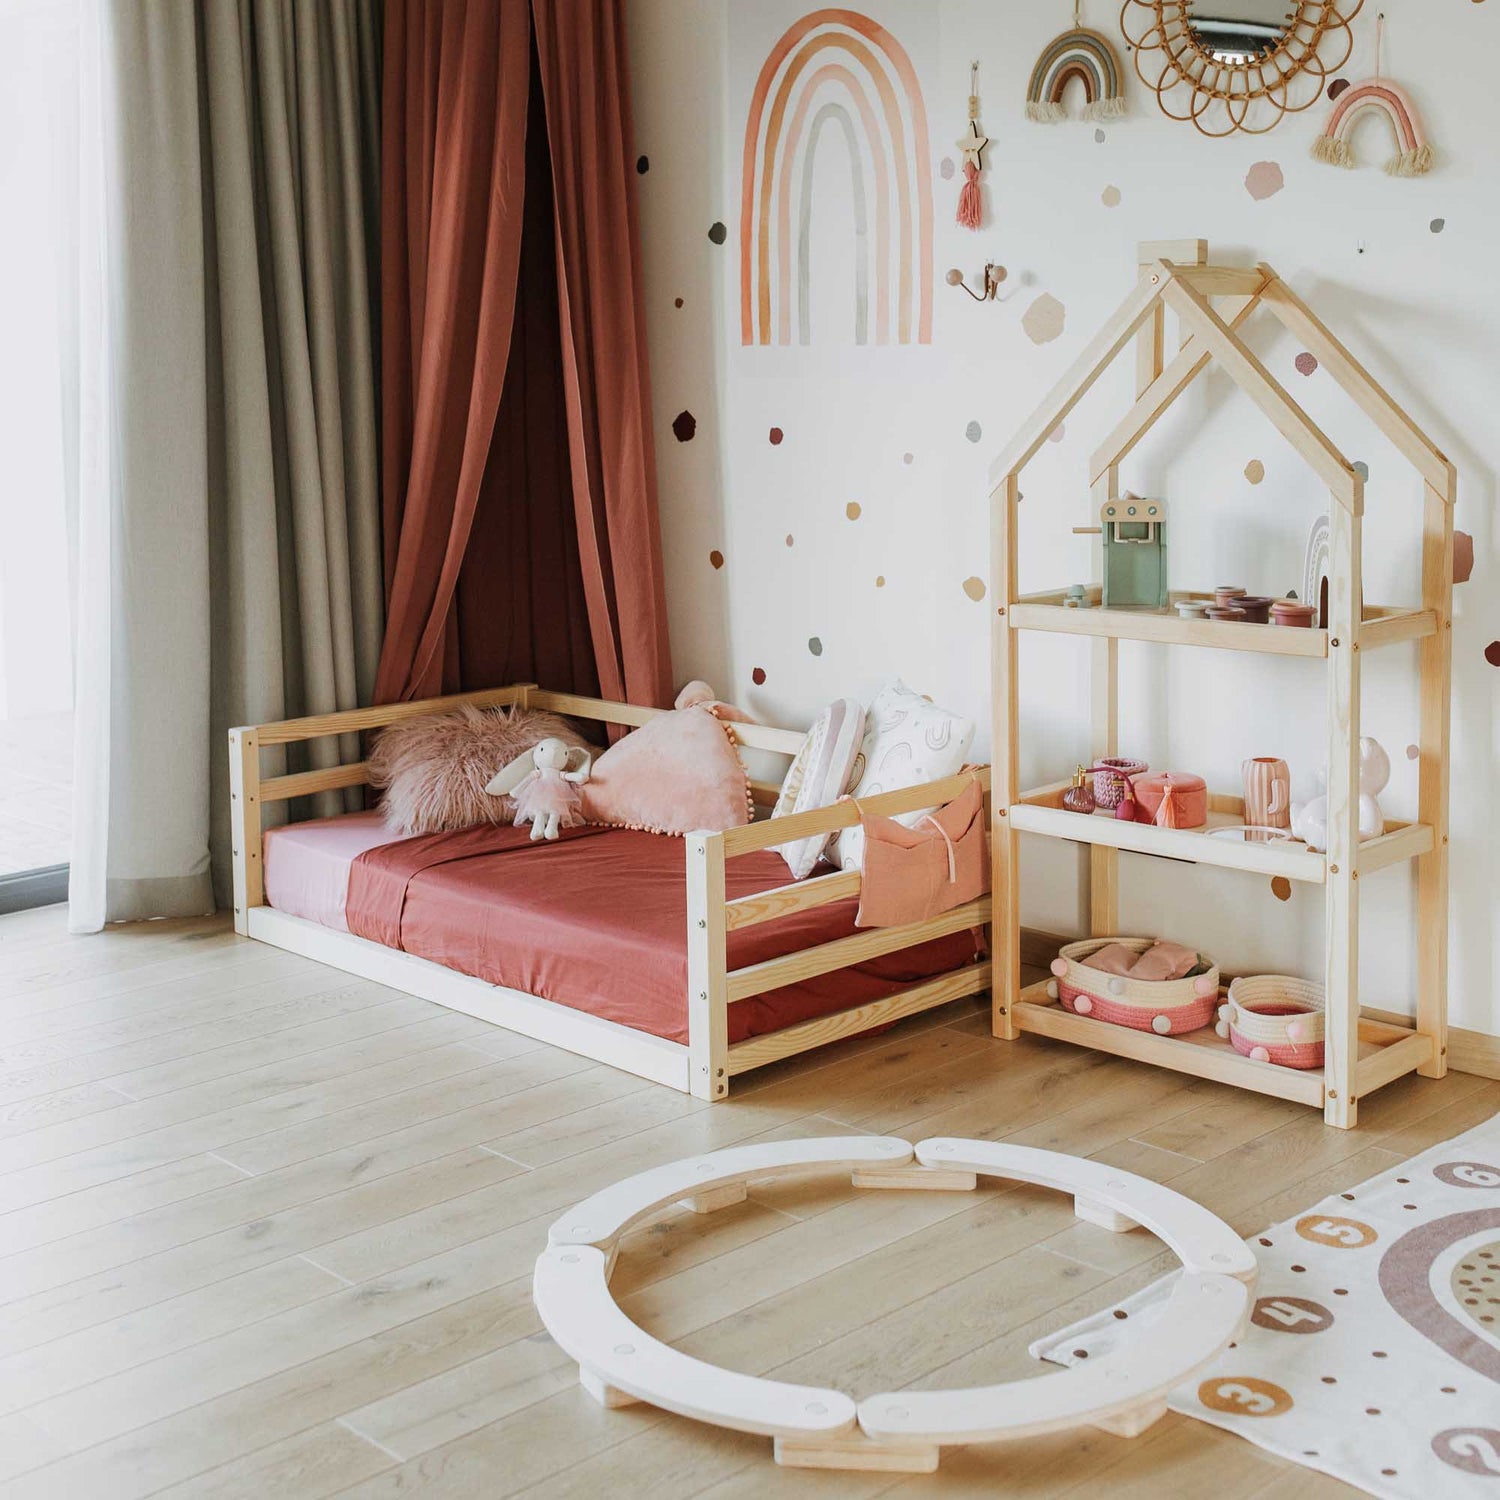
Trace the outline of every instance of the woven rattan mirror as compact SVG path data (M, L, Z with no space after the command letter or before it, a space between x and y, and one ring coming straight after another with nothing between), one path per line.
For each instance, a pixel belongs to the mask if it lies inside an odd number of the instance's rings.
M1137 73L1169 118L1191 121L1204 135L1223 136L1240 131L1257 135L1273 128L1285 114L1307 109L1321 96L1326 78L1346 62L1352 46L1350 24L1364 0L1124 0L1120 21Z

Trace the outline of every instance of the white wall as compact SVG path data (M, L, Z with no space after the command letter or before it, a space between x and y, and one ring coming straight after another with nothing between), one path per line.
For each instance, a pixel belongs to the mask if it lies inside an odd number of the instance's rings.
M932 345L854 348L844 323L838 197L848 176L818 160L814 271L818 315L810 347L741 348L737 243L744 98L769 44L799 9L768 0L729 18L731 0L632 0L636 141L651 165L640 183L669 598L677 677L701 676L764 719L799 724L834 695L868 695L892 673L954 708L987 720L989 602L969 599L963 580L987 575L987 465L1130 287L1138 239L1207 236L1216 261L1271 264L1308 299L1460 467L1457 525L1475 539L1474 578L1457 589L1454 640L1452 1016L1456 1024L1500 1034L1497 872L1500 673L1483 652L1500 634L1494 506L1500 459L1500 288L1492 272L1500 228L1500 89L1500 7L1463 0L1386 0L1386 70L1413 93L1441 159L1430 178L1394 181L1378 168L1392 148L1378 121L1358 127L1362 169L1344 173L1309 159L1326 103L1262 136L1209 140L1163 116L1131 73L1129 118L1105 124L1029 125L1021 110L1030 66L1069 8L1010 0L867 0L864 9L909 45L921 77L933 139L937 281ZM1124 467L1125 484L1168 500L1174 587L1233 581L1275 596L1299 586L1306 529L1329 502L1288 445L1213 371ZM1284 755L1304 797L1323 754L1324 669L1318 664L1123 644L1122 749L1233 790L1245 755ZM1301 887L1283 904L1264 879L1124 857L1123 925L1192 941L1228 965L1321 972L1322 893ZM1368 464L1366 599L1401 604L1418 598L1420 482L1323 374L1295 374L1296 344L1262 330L1252 342L1340 447ZM1022 588L1088 579L1092 545L1069 529L1090 522L1086 459L1132 394L1128 356L1069 419L1063 441L1045 448L1024 477ZM1087 749L1087 645L1067 638L1027 636L1023 646L1023 776L1028 784L1064 776ZM1388 814L1415 815L1416 648L1398 646L1365 661L1364 725L1392 754ZM1400 867L1364 887L1363 1002L1408 1009L1414 969L1412 873ZM1080 921L1082 861L1072 846L1026 841L1023 922L1070 929ZM988 214L978 234L953 225L957 185L936 172L964 125L970 58L980 59ZM941 281L950 264L976 276L986 258L1007 265L1006 302L980 307ZM1020 326L1024 310L1045 291L1067 307L1063 336L1037 347ZM1366 6L1345 76L1356 82L1373 70L1373 6ZM1285 189L1257 202L1243 180L1261 160L1280 163ZM1115 3L1091 0L1084 17L1117 36ZM698 420L692 442L677 442L670 424L684 408ZM766 39L730 60L730 41L760 24ZM1252 458L1267 470L1256 487L1243 474ZM706 234L716 220L729 228L722 247Z

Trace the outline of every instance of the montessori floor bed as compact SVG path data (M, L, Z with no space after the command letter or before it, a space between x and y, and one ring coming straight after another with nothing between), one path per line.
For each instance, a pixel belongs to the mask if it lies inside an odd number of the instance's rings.
M375 812L304 821L262 831L264 805L368 782L365 761L262 779L260 759L264 747L356 733L458 704L523 705L629 727L646 721L654 710L516 685L492 691L237 729L230 736L235 849L235 922L242 933L708 1099L723 1098L736 1074L989 988L991 967L984 949L987 897L907 928L855 929L860 873L829 871L795 883L772 846L820 829L850 826L858 816L848 804L681 839L621 829L572 829L554 844L532 844L526 830L486 828L396 841ZM963 790L968 777L955 777L866 800L866 811L893 813L941 803ZM800 731L735 724L734 733L746 749L788 759L802 742ZM774 800L774 783L753 783L758 803Z

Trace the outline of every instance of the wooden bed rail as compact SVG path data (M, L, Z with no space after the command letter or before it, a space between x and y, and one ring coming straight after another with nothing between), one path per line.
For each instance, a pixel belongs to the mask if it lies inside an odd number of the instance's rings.
M984 766L946 778L862 799L857 808L851 799L819 809L754 823L722 833L725 855L730 858L825 832L832 832L857 825L862 812L878 815L889 816L944 804L961 794L976 775L985 793L990 789L990 767Z
M732 1046L728 1042L729 1006L739 1000L986 921L990 909L984 900L909 927L864 931L731 972L727 962L727 933L859 894L860 872L838 871L731 901L726 900L726 860L815 834L855 826L861 811L848 802L721 832L692 834L684 840L687 891L688 1021L687 1081L693 1095L711 1100L725 1097L734 1073L978 992L990 984L991 966L986 958L879 1000ZM668 1065L654 1055L674 1045L646 1037L651 1057L642 1062L642 1037L598 1020L566 1026L536 1019L545 1003L515 992L484 989L484 1003L469 993L478 983L402 954L388 954L349 936L316 930L299 938L300 923L263 909L263 804L369 783L367 760L261 779L261 748L359 732L467 704L482 707L518 705L606 723L640 727L661 710L516 684L507 687L235 728L229 732L232 810L235 929L248 937L254 916L257 937L305 951L351 972L402 973L413 990L548 1038L589 1054L681 1088L681 1061ZM939 805L962 793L977 774L989 803L990 770L982 767L941 780L861 800L863 811L887 816ZM803 743L802 731L733 723L734 738L746 748L791 757ZM774 803L779 789L775 783L751 781L757 803Z

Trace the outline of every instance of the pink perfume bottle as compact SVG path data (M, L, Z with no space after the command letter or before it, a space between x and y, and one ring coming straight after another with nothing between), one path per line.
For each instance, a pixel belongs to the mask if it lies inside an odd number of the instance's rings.
M1096 805L1094 793L1088 783L1088 773L1084 767L1079 766L1074 774L1071 787L1064 791L1061 800L1063 808L1076 813L1093 814Z

